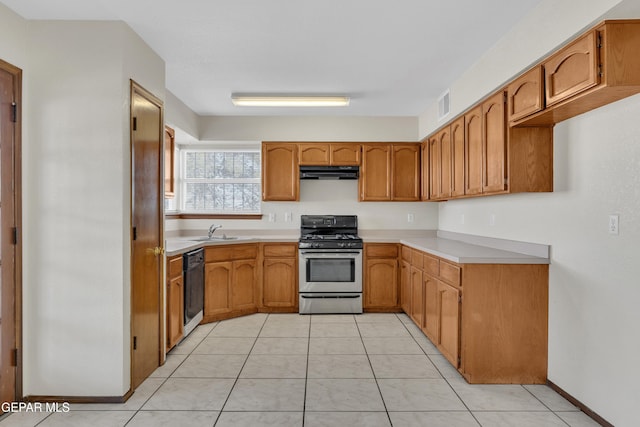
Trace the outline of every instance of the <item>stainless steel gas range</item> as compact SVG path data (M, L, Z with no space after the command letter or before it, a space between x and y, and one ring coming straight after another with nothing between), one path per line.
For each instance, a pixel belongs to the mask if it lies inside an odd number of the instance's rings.
M299 310L300 314L329 313L362 313L362 255L363 241L358 236L357 216L311 215L301 215L301 236L299 242Z

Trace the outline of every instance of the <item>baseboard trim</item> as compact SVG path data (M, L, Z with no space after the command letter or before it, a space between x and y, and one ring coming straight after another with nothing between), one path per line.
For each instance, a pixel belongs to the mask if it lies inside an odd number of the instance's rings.
M80 403L124 403L130 398L134 391L130 389L125 395L121 396L56 396L34 395L25 396L23 401L30 402L57 402Z
M560 387L551 381L547 379L547 385L587 415L600 425L606 427L614 427L614 425L610 423L587 406L583 403L568 393Z

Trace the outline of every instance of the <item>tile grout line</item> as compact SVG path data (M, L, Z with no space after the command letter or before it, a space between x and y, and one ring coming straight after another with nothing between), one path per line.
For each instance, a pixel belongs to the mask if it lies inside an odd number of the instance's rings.
M218 423L225 407L233 391L236 386L242 372L254 347L255 347L257 341L265 325L269 315L267 314L258 332L250 349L246 356L245 360L238 373L231 388L230 389L228 394L224 402L221 407L213 425L214 427Z
M364 348L366 357L372 372L373 378L376 384L386 415L391 427L393 425L384 397L381 390L379 382L369 356L369 353L365 345L360 329L359 322L354 318L360 339Z

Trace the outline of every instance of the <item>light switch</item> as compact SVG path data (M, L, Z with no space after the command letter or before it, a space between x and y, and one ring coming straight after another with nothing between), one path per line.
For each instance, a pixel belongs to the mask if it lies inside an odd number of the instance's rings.
M407 222L409 223L413 223L415 219L415 217L413 213L408 213L407 216Z

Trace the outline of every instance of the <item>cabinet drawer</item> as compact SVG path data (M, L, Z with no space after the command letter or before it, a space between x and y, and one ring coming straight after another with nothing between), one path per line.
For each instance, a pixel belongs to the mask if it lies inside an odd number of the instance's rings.
M263 251L264 257L296 257L298 248L297 244L284 243L282 244L263 244Z
M459 266L452 265L445 262L440 262L440 272L439 277L443 280L448 283L456 286L460 286L461 270Z
M167 274L169 279L171 279L182 275L183 269L183 255L172 257L167 259Z
M423 253L420 251L416 250L412 250L411 253L411 265L421 270L423 269Z
M388 258L397 258L398 254L398 246L395 244L365 244L365 254L367 257Z
M409 262L411 262L411 249L405 246L402 246L401 249L401 254L402 260Z
M257 258L257 247L254 243L249 245L233 245L214 247L207 247L205 250L205 262L227 261L232 260L249 259L253 259Z
M437 277L439 276L440 268L439 270L440 263L439 259L429 255L423 253L423 268L424 272L432 276Z

